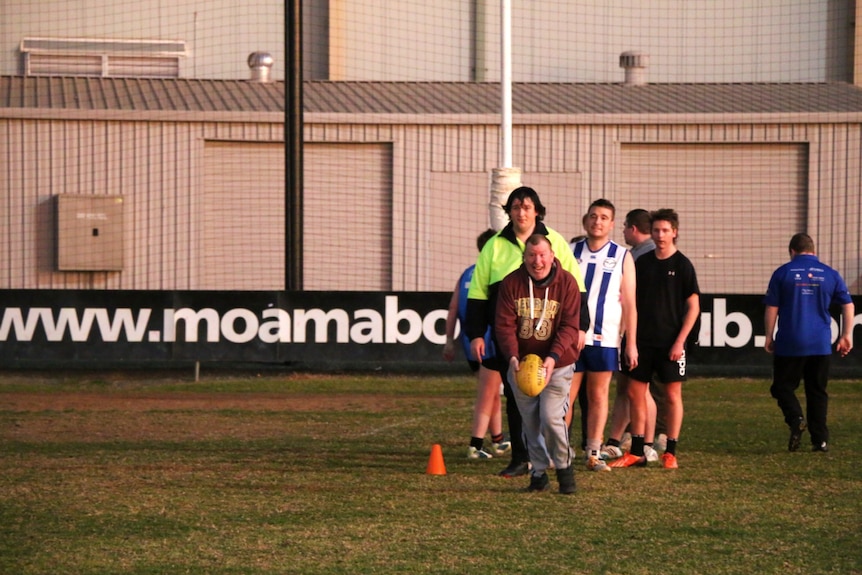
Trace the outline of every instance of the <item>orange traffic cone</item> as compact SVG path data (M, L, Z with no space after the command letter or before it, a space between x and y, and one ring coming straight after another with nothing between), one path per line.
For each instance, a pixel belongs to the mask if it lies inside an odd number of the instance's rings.
M441 447L439 444L433 444L427 467L426 474L431 475L446 475L446 470Z

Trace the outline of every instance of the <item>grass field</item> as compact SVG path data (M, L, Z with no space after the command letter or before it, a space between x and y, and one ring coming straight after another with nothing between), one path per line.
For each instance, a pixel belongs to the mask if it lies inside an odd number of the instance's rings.
M0 574L225 573L488 573L743 574L862 573L862 382L830 382L830 453L810 453L807 434L800 452L786 452L786 430L764 379L697 379L685 384L686 415L679 450L680 470L620 469L593 475L577 467L578 494L522 493L526 479L505 480L495 475L507 462L465 460L475 382L471 376L220 375L196 381L173 374L117 373L51 375L20 372L0 376ZM431 446L441 443L448 472L444 477L424 474Z

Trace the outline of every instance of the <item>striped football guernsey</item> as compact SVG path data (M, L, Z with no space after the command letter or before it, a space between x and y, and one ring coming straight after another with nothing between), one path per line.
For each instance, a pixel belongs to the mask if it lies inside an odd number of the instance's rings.
M600 347L619 347L622 315L621 296L621 285L624 258L627 249L610 240L596 252L590 251L586 239L575 243L573 247L573 254L578 262L587 287L588 303L591 318L590 327L586 335L585 345Z

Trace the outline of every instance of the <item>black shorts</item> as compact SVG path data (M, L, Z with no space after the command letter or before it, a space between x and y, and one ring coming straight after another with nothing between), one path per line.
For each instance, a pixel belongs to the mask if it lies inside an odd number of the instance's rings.
M646 347L638 349L638 366L631 371L624 362L620 371L636 381L649 382L655 373L658 380L663 383L683 382L687 380L686 369L686 360L685 349L681 360L673 361L669 359L669 348L657 348Z
M497 356L482 359L481 365L491 370L500 372L503 376L503 380L506 381L506 375L509 365L507 360Z

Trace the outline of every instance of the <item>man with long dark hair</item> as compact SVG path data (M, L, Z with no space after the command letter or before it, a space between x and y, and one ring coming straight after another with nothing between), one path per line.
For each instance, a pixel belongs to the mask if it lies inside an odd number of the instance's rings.
M519 268L522 263L526 240L533 234L540 234L547 237L563 268L574 276L581 291L586 291L579 267L564 237L543 224L546 209L535 190L523 185L511 192L504 207L510 221L499 233L486 243L479 255L468 292L466 332L471 342L471 354L473 359L481 358L485 353L484 335L488 327L494 325L497 294L501 282L510 273ZM530 471L529 455L522 437L522 420L506 377L509 359L497 356L483 361L485 366L503 373L506 412L511 443L511 463L499 473L504 477L513 477L525 475ZM580 346L584 343L581 337Z

